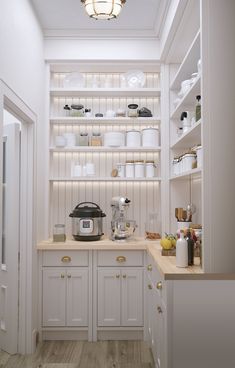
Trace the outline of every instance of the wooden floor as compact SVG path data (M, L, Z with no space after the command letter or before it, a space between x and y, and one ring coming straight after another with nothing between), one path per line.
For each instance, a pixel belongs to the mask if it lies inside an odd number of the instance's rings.
M151 352L145 343L141 341L103 341L92 343L93 342L63 341L45 341L39 345L34 355L28 356L15 355L11 356L5 353L0 351L0 368L83 368L154 368L154 366Z

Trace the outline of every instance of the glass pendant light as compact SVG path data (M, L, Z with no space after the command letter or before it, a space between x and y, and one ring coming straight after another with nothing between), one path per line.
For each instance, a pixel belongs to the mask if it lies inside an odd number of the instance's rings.
M125 4L126 0L81 0L81 1L84 5L87 13L91 18L105 20L109 20L117 17L121 11L124 4Z

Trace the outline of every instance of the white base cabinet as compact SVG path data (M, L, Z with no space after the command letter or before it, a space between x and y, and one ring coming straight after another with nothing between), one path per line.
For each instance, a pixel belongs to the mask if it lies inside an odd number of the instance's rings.
M88 326L88 269L68 268L62 268L48 267L43 269L43 326Z
M124 268L98 268L98 326L143 326L143 272L142 268L138 269Z

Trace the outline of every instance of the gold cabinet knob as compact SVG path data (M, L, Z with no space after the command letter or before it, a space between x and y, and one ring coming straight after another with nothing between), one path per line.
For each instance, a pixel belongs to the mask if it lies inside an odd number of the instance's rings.
M148 284L148 289L151 290L152 290L152 285L150 284Z
M61 259L62 262L67 263L71 262L71 257L69 256L63 256Z
M126 257L124 256L118 256L116 259L117 262L122 263L126 262Z
M62 273L60 277L62 278L60 279L62 279L66 278L65 277L64 273L63 275Z
M123 278L126 279L127 275L125 274L124 273Z
M163 313L162 308L159 306L157 306L157 310L159 314Z
M120 274L116 274L116 278L119 279L120 278Z
M66 276L70 279L71 278L71 274L69 274Z
M160 280L158 283L157 281L156 287L158 290L162 290L162 283Z
M148 272L149 271L152 271L152 265L150 263L147 267Z

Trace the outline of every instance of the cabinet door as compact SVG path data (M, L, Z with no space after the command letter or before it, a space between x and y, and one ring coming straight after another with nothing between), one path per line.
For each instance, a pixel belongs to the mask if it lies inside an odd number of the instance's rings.
M166 364L166 328L166 310L159 295L156 291L154 291L153 300L153 314L152 312L153 320L152 319L153 327L153 331L152 348L153 356L158 368L165 368Z
M143 269L127 268L129 269L122 269L121 273L122 283L121 288L122 286L121 295L121 314L122 312L121 325L124 326L143 326Z
M120 269L108 268L100 268L98 271L98 326L120 326L120 307L121 273Z
M54 268L44 268L43 271L43 326L65 326L66 320L65 313L66 313L65 309L66 287L66 270L61 268L57 268L53 267Z
M88 269L86 268L83 269L79 268L68 268L67 271L67 298L66 302L67 308L67 320L66 326L88 326Z

